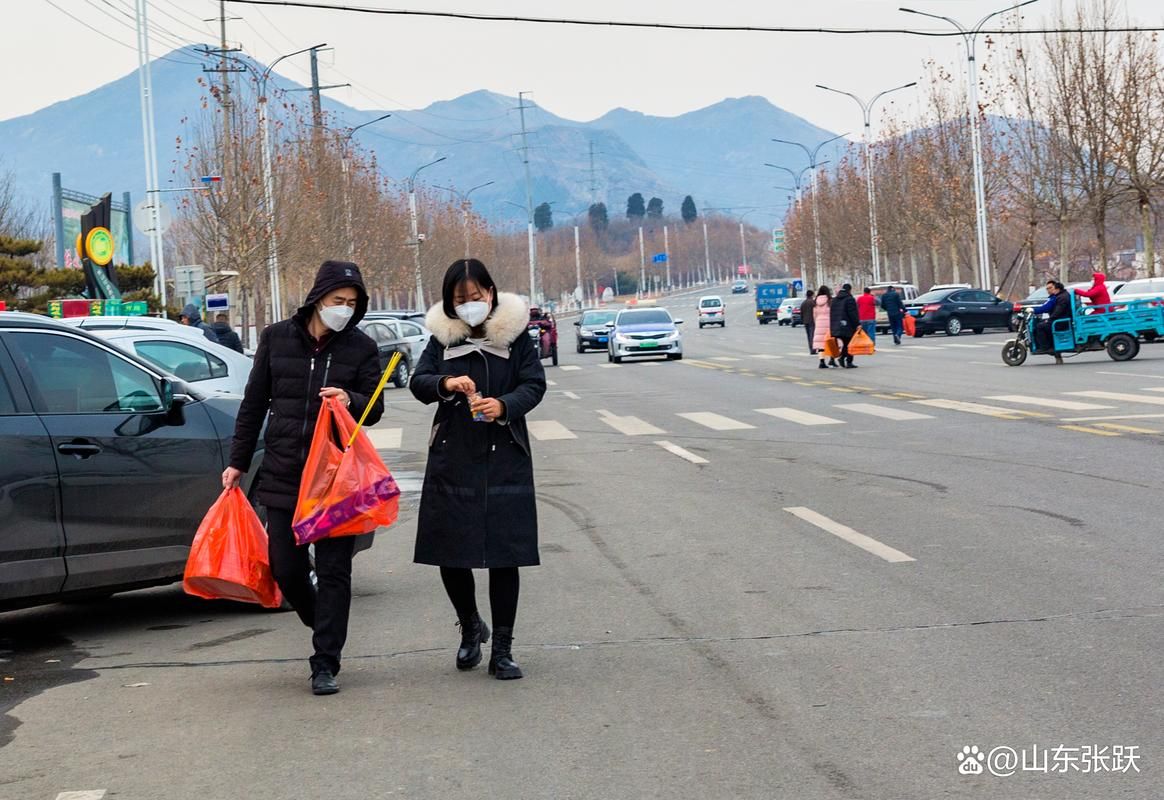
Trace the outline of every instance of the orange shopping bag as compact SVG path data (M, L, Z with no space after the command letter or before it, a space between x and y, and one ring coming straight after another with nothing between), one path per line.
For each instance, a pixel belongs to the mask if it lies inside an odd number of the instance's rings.
M240 488L236 487L223 492L202 521L190 548L183 581L183 588L189 594L209 599L225 599L259 604L268 608L277 608L282 601L269 565L267 532Z
M903 319L903 330L905 334L912 337L916 335L916 320L912 315L906 314Z
M839 346L835 337L830 336L825 338L824 342L823 355L825 357L834 359L839 357L841 352Z
M872 355L875 351L875 346L873 341L865 331L859 327L849 343L848 349L849 355Z
M336 398L325 398L321 406L301 483L292 526L298 544L305 545L323 538L371 533L379 527L391 525L397 519L400 490L362 428L362 423L395 368L399 354L395 354L358 424Z

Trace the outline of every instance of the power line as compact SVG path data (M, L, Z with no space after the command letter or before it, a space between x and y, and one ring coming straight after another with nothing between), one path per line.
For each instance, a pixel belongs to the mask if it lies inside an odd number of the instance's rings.
M260 6L277 6L389 16L420 17L474 21L521 23L572 26L738 33L778 33L844 35L876 35L880 34L943 38L963 36L960 31L899 28L857 28L778 26L721 25L663 22L639 22L620 20L598 20L571 18L555 18L513 15L497 15L461 12L390 9L360 6L334 5L304 0L229 0L229 2ZM1029 35L1083 33L1143 33L1164 32L1164 26L1125 26L1121 27L1098 27L980 30L983 35Z
M135 51L137 51L137 47L122 41L114 37L101 29L95 27L89 23L65 9L52 0L45 0L43 1L55 9L91 31L105 38L114 43ZM181 64L203 67L204 62L187 61L166 56L158 56L157 59Z
M207 28L196 26L181 19L168 11L156 0L150 0L150 5L155 11L188 28L194 31L200 36L206 36L210 33ZM197 17L179 6L173 6L176 8L183 11L196 19Z

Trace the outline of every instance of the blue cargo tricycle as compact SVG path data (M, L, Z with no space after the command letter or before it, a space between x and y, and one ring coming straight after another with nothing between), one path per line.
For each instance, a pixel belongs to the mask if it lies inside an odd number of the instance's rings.
M1036 333L1037 318L1029 307L1022 310L1016 338L1007 341L1002 350L1002 359L1008 366L1018 366L1024 363L1029 354L1055 356L1103 350L1115 361L1129 361L1139 354L1141 341L1150 342L1164 339L1164 306L1160 299L1148 299L1098 306L1083 306L1078 296L1072 296L1072 316L1052 321L1051 331L1051 349L1040 348Z

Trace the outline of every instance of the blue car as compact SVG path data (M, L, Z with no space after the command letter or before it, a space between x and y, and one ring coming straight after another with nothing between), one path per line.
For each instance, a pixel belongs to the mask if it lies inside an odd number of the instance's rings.
M675 320L666 309L658 308L622 310L613 323L609 323L611 329L608 347L608 360L612 363L620 363L627 357L663 356L669 360L681 360L683 355L681 334L678 327L683 320Z

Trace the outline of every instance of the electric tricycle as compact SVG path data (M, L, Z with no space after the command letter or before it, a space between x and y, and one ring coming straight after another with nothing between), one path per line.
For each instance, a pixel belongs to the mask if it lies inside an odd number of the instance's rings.
M1164 300L1153 298L1099 306L1083 306L1077 296L1071 298L1071 316L1050 321L1049 341L1041 341L1038 332L1039 320L1030 308L1023 309L1019 315L1018 335L1004 344L1001 357L1008 366L1018 366L1024 363L1029 354L1055 356L1103 350L1115 361L1129 361L1139 354L1141 341L1149 343L1164 339Z

